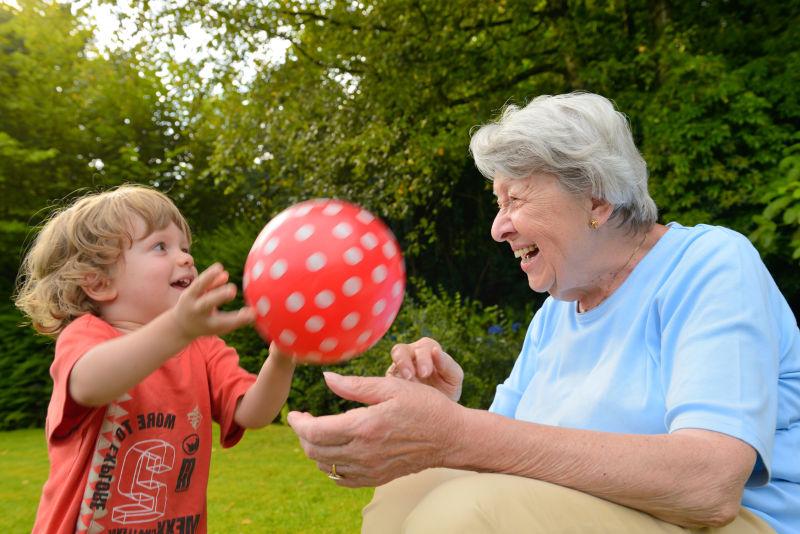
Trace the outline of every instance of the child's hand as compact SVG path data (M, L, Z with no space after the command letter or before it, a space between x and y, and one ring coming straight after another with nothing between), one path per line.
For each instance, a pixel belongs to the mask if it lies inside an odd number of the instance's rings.
M221 335L254 321L255 317L254 311L247 306L236 311L226 312L218 310L219 306L232 300L237 292L236 286L228 281L229 276L221 264L215 263L199 275L187 289L183 292L175 306L171 311L177 324L180 334L190 341L200 336L207 335Z

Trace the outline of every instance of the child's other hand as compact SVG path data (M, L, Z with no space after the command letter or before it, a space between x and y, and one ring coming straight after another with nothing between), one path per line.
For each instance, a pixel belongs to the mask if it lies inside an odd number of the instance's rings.
M172 311L180 333L190 341L200 336L207 335L221 335L254 321L255 313L251 308L246 307L230 312L220 311L218 307L230 301L236 296L237 290L236 286L228 281L229 275L220 263L215 263L201 273L181 295Z

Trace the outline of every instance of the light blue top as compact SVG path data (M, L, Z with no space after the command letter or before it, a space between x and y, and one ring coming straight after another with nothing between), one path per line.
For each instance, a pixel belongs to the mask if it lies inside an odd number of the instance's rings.
M556 426L622 433L661 434L685 428L699 428L724 433L745 441L758 452L758 460L743 495L743 505L770 523L780 533L800 533L800 333L794 315L750 242L742 235L725 228L703 225L688 228L674 223L618 289L597 308L578 314L575 303L548 298L530 324L520 356L507 380L499 386L490 411L521 420Z

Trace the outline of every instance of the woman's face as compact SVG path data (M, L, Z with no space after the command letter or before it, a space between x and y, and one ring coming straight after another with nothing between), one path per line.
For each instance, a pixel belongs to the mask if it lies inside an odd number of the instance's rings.
M493 186L499 208L491 229L492 237L499 242L508 242L528 278L529 285L535 292L549 292L552 296L561 300L576 300L584 294L591 278L588 269L592 254L589 223L591 206L591 198L580 199L564 190L553 175L540 174L524 179L495 178Z

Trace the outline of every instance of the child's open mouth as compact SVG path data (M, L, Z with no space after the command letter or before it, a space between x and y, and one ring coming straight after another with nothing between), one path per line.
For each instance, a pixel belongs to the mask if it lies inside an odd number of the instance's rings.
M171 282L171 286L176 288L183 289L187 288L191 283L193 278L189 277L185 277L178 280L172 283Z

